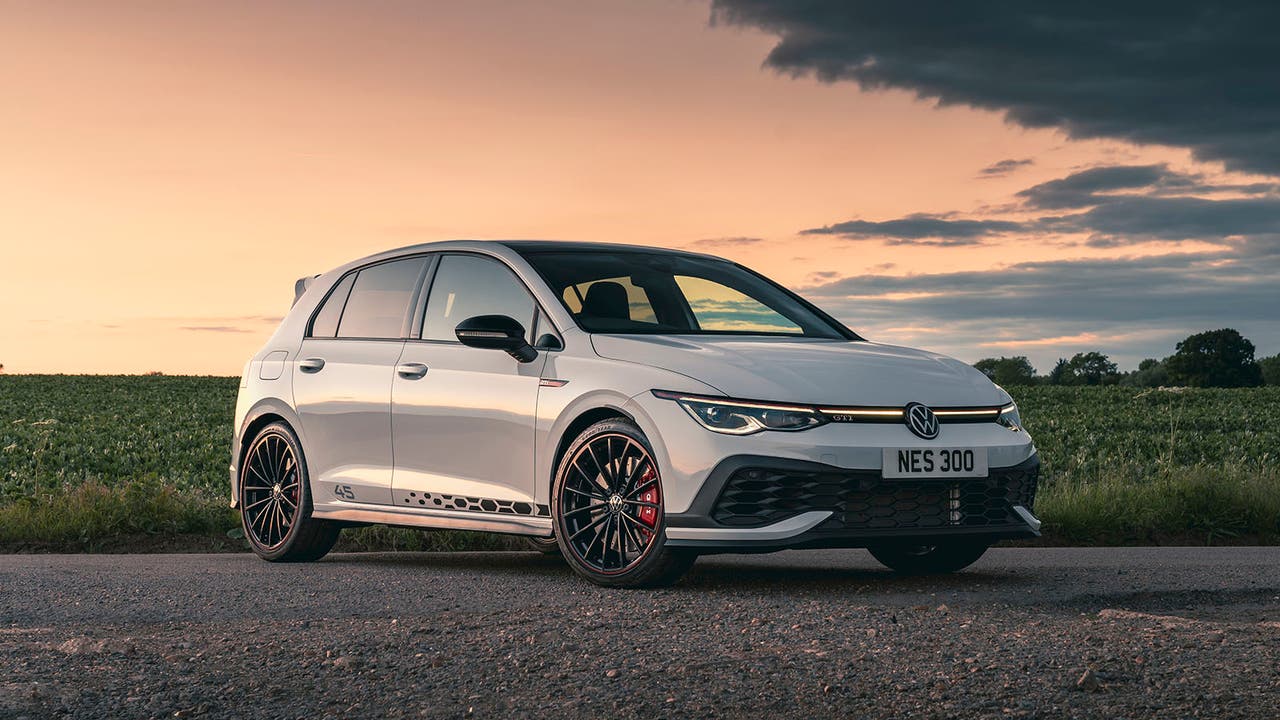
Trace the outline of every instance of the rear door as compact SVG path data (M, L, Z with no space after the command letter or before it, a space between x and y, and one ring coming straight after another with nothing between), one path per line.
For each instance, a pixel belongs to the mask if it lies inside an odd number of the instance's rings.
M478 315L501 314L520 321L530 342L538 306L520 279L502 261L483 255L454 253L441 255L427 296L420 338L407 340L400 361L401 372L393 380L394 498L398 506L536 515L534 505L534 424L541 371L547 358L544 351L531 363L520 363L505 352L467 347L458 342L453 332L459 322Z
M415 301L428 264L428 257L418 256L370 265L347 274L334 288L314 316L293 368L294 395L315 504L354 502L384 504L391 503L392 454L391 431L391 388L396 364L403 347Z

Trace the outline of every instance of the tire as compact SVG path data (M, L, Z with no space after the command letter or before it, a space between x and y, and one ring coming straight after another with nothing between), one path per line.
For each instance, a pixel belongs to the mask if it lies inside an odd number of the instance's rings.
M939 545L923 545L907 543L897 543L874 546L867 549L880 562L900 574L913 575L927 575L953 573L963 569L977 561L989 548L988 544L979 542L962 541Z
M612 419L595 423L580 434L562 456L555 479L552 508L556 537L563 556L576 573L603 587L635 588L668 586L678 581L696 561L696 553L666 547L661 483L651 446L639 428L628 420Z
M276 422L262 428L255 436L242 460L238 492L243 532L255 554L271 562L311 562L319 559L330 551L339 537L341 526L332 522L311 518L312 501L306 464L300 443L291 428L285 422Z
M560 546L557 539L554 536L549 538L531 537L524 538L526 545L532 550L550 556L557 556L561 554Z

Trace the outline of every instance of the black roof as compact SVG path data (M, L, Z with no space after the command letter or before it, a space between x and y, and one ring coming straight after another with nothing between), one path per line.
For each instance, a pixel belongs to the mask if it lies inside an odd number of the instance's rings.
M675 254L699 257L716 257L707 254L669 248L601 242L536 240L502 240L497 242L521 253L536 252L559 252L604 251L614 253L652 253Z

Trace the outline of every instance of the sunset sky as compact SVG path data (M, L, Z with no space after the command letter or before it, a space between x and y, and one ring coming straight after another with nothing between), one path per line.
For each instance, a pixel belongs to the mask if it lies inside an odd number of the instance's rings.
M872 340L934 348L969 361L989 356L1027 354L1042 373L1073 352L1102 350L1128 369L1145 357L1162 357L1191 332L1231 326L1255 341L1260 356L1280 353L1280 77L1272 34L1280 21L1266 5L1231 13L1171 6L1159 19L1075 5L1024 17L1014 3L985 18L878 4L757 0L609 2L14 2L0 10L0 358L7 372L236 374L289 307L294 279L382 249L449 238L544 238L645 244L701 250L738 260L795 288Z

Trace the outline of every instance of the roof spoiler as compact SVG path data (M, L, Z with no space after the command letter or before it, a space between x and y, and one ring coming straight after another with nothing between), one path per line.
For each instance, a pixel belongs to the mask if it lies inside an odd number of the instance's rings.
M308 276L300 278L295 282L295 296L292 305L296 305L298 301L304 294L308 288L312 285L314 280L320 276L316 275L314 276Z

